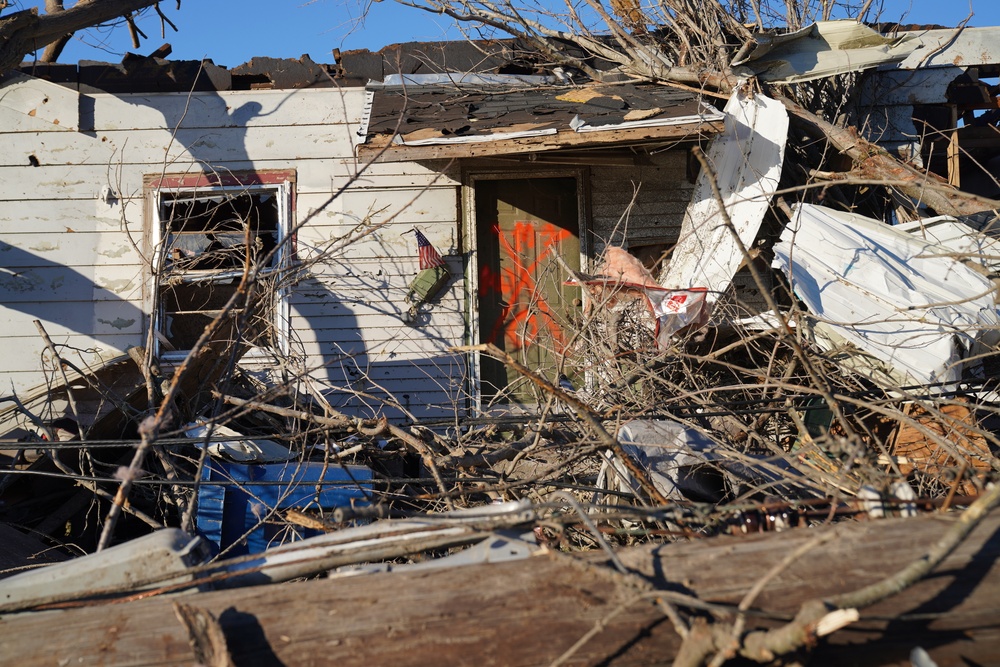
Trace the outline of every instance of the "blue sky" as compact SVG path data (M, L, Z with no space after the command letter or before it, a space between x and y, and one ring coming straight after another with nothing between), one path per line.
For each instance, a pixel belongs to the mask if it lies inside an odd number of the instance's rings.
M347 49L365 48L376 50L393 43L461 38L446 18L399 5L390 0L373 3L367 0L186 0L178 12L173 1L165 0L162 4L165 13L180 29L175 33L167 26L165 37L161 37L158 22L148 19L139 25L149 37L137 52L148 53L164 42L173 44L173 59L211 58L216 64L232 67L247 61L253 56L296 57L308 53L316 62L332 62L331 52L334 48ZM974 11L970 26L1000 25L1000 3L995 0L884 0L882 20L920 24L935 23L954 27ZM60 60L70 62L85 59L118 62L124 53L132 49L126 29L120 27L112 30L92 31L79 35L67 48Z

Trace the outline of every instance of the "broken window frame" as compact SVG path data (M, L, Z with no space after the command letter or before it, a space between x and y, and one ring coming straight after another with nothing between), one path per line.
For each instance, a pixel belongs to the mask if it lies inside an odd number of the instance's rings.
M243 267L232 269L209 269L171 270L165 249L165 224L162 213L170 199L200 201L267 194L275 197L277 204L276 251L268 266L257 273L261 276L276 275L290 266L295 256L293 230L295 184L294 171L231 173L224 178L185 175L147 178L147 191L149 195L149 237L153 251L151 255L151 287L153 340L154 352L162 362L181 362L191 350L185 349L171 350L163 341L167 340L163 299L164 279L169 276L175 278L189 272L191 280L179 279L182 283L203 282L207 284L224 280L237 280L243 275ZM269 322L273 331L273 346L251 346L244 355L244 359L268 359L274 354L288 354L290 311L290 287L279 279L272 293L273 304Z

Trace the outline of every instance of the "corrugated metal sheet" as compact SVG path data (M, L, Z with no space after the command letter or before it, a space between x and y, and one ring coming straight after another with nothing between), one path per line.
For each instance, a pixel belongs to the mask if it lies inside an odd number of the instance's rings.
M829 348L837 338L874 357L890 368L890 382L895 386L957 382L967 369L966 358L975 358L981 343L995 344L1000 323L993 297L994 287L988 278L954 258L950 249L860 215L841 212L819 206L802 204L795 207L793 218L775 246L775 266L788 276L793 288L822 327L835 335L818 341Z

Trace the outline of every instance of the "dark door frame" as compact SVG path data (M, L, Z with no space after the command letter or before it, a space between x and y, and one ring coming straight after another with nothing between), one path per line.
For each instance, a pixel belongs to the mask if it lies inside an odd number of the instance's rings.
M462 171L462 226L463 250L467 258L464 286L466 329L466 345L476 345L480 339L478 308L477 302L479 289L476 206L476 184L481 181L498 180L513 180L531 178L572 178L576 180L578 223L580 247L580 266L586 272L590 246L591 226L589 200L590 170L585 167L573 167L537 169L528 167L521 169L468 169ZM468 360L468 388L473 411L478 414L483 412L481 388L480 354L471 353Z

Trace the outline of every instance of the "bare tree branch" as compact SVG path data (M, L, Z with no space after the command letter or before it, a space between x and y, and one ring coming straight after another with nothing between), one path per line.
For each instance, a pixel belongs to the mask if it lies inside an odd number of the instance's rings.
M51 0L46 4L55 8L55 12L40 15L37 8L26 9L0 18L0 75L18 66L26 55L48 45L63 39L77 31L130 15L139 10L155 5L158 0L91 0L87 2L78 2L73 8L58 10L62 3L57 0Z

